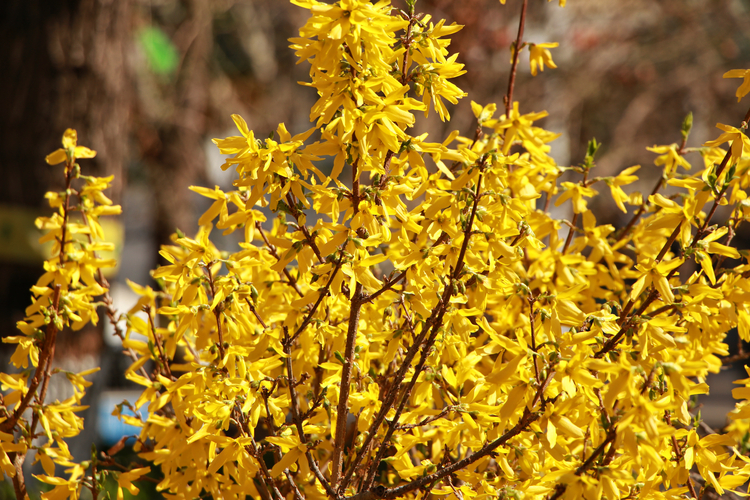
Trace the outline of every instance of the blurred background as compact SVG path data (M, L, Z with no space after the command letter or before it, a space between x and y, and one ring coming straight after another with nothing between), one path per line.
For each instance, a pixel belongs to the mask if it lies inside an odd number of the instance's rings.
M62 169L46 165L44 156L58 147L65 128L77 128L80 143L98 151L96 159L82 162L85 174L116 176L110 198L123 206L123 216L106 229L117 245L122 263L111 279L120 310L129 308L126 279L151 285L149 270L159 264L157 250L177 228L191 235L197 230L197 218L208 205L186 187L193 184L231 186L231 173L219 170L223 160L209 139L237 134L229 114L240 113L259 137L265 137L282 121L294 135L310 127L308 112L316 97L314 90L296 84L307 79L308 64L298 65L287 41L307 19L308 12L280 0L3 0L0 4L0 262L0 336L11 336L30 302L28 289L41 273L42 251L35 243L34 217L50 213L43 193L63 188ZM604 144L598 156L599 175L611 175L638 163L643 184L630 189L650 191L660 173L646 147L680 142L680 123L689 111L695 116L689 147L717 137L716 122L739 125L748 103L737 104L734 92L741 81L721 79L726 70L750 67L750 0L569 0L566 9L542 0L530 0L524 42L560 42L551 52L557 67L531 77L526 49L521 56L515 92L522 113L547 110L551 116L536 124L563 135L551 144L553 157L564 166L581 162L591 137ZM428 120L418 116L418 132L429 131L434 142L455 128L470 136L474 127L469 101L501 103L507 89L510 64L510 45L516 36L522 0L508 0L504 7L496 0L418 0L417 10L464 25L450 47L468 72L454 82L470 95L450 110L454 121L443 125L433 112ZM56 362L73 372L102 365L89 394L91 409L86 415L86 432L72 448L78 457L89 454L91 442L112 443L124 432L108 415L114 405L125 399L128 388L120 375L128 363L102 326L60 336ZM732 409L730 375L720 375L703 410L711 425L722 427L727 410ZM593 203L598 220L622 226L628 219L612 205ZM695 153L688 159L698 167L703 161ZM68 397L61 385L52 398ZM734 240L746 248L746 237Z

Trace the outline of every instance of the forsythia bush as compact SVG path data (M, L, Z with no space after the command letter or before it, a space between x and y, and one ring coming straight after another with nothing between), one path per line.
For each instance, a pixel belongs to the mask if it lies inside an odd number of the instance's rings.
M547 153L555 135L534 125L546 112L523 113L512 97L519 52L528 47L533 71L554 66L549 45L523 43L524 2L504 110L471 102L478 126L470 138L455 132L436 142L408 133L421 112L451 119L444 101L454 103L466 95L449 80L464 73L455 54L448 55L449 36L461 28L416 13L413 0L401 11L387 2L291 0L312 14L291 47L311 66L309 83L320 95L310 114L314 128L293 137L282 123L270 138L259 140L238 115L233 117L241 136L214 140L223 154L233 155L222 168L236 168L235 190L192 188L213 201L194 238L179 232L160 253L169 263L152 272L161 289L132 285L142 298L124 318L128 331L118 331L134 361L125 376L144 387L140 398L114 410L142 429L134 447L142 460L120 469L112 467L115 448L80 464L73 463L64 441L83 426L76 414L86 383L82 375L53 370L55 336L96 320L99 296L111 321L118 321L99 268L114 264L96 257L104 249L97 217L120 212L102 193L109 180L82 176L76 160L95 153L78 145L71 129L48 163L65 163L66 191L47 195L57 215L37 221L57 247L36 287L20 335L6 339L19 345L12 360L20 372L0 375L4 397L0 406L0 460L19 497L26 495L21 466L30 450L43 467L48 499L78 498L84 488L97 498L107 475L132 494L152 463L164 475L157 488L168 498L354 499L403 498L528 498L545 499L708 498L734 491L741 496L749 478L750 379L740 381L729 427L718 433L701 422L693 396L709 392L705 379L729 360L725 336L734 327L750 342L750 265L747 254L730 245L739 225L750 217L750 143L742 128L720 124L721 136L699 148L686 148L691 118L683 123L681 143L651 147L664 173L649 195L622 190L636 180L637 165L612 178L596 176L594 140L580 166L560 167ZM586 203L604 189L631 219L623 229L599 224ZM76 391L68 401L45 401L50 376L68 376ZM244 232L238 253L217 250L209 238L213 226L225 233ZM570 222L550 216L549 204L573 206ZM737 97L750 92L750 70L735 70L724 76L745 78ZM726 223L714 219L718 206L732 210ZM122 409L148 408L142 419Z

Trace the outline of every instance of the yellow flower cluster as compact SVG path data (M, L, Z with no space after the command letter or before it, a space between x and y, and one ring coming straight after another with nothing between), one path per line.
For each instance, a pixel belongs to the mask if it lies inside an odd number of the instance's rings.
M140 442L142 456L160 465L166 477L158 487L178 498L201 495L274 498L415 497L424 487L445 498L671 498L709 487L720 493L740 487L750 476L750 467L736 447L741 432L705 435L696 424L693 395L707 392L705 376L721 368L725 333L738 325L745 340L748 334L748 263L726 267L725 260L742 258L730 240L747 215L748 143L743 130L721 125L724 135L704 146L704 170L680 175L675 166L689 167L686 145L654 146L665 176L650 196L624 193L639 167L628 168L615 177L594 177L596 142L581 165L569 168L580 177L557 185L563 171L547 153L555 135L534 125L546 112L521 114L516 101L498 118L496 105L472 105L479 129L473 140L456 132L440 143L408 134L417 113L433 105L442 119L450 118L442 99L452 102L465 95L448 80L463 72L444 37L460 29L410 12L394 12L388 2L294 0L312 14L291 47L311 65L311 83L320 96L310 115L316 127L294 137L281 124L273 138L258 141L240 116L233 116L241 135L214 141L238 174L235 191L193 188L215 202L201 219L197 237L178 236L161 253L170 263L153 273L166 285L164 298L147 289L138 289L151 311L171 318L166 327L133 321L129 345L142 356L128 376L146 388L135 406L149 404ZM596 183L606 183L619 209L636 213L626 229L600 226L587 207ZM212 222L225 231L244 230L240 253L221 252L208 240ZM559 236L565 225L540 207L571 201L574 215L566 240ZM532 71L553 65L547 49L555 44L532 45ZM717 205L733 205L730 221L720 227L711 224ZM148 359L157 362L158 376L150 379L135 373ZM682 195L667 197L658 192L666 183ZM268 227L262 207L277 215ZM423 96L422 103L408 97L410 91ZM685 263L691 259L700 265L694 272Z
M3 342L18 344L10 362L22 371L15 373L0 373L0 386L4 392L0 414L0 461L5 475L12 478L18 496L26 490L20 472L26 453L34 450L36 462L41 462L45 475L38 476L39 480L54 486L46 498L77 498L87 468L73 462L65 439L77 435L83 427L83 421L76 413L86 408L80 404L86 388L92 384L84 378L99 368L79 373L61 372L53 366L56 337L67 327L78 330L88 323L98 323L97 302L106 291L107 286L100 269L116 266L114 259L102 259L97 253L115 250L113 244L105 242L99 217L120 214L121 209L103 194L113 177L100 178L81 175L77 159L94 158L96 152L77 144L77 131L69 129L63 134L62 147L45 158L50 165L63 163L66 182L65 191L46 193L50 207L58 211L50 217L41 217L36 220L37 227L46 232L39 242L52 242L51 257L44 262L44 273L32 288L32 305L26 309L26 318L16 324L22 335L6 337ZM74 395L64 401L51 403L45 398L50 378L56 374L67 377L72 386ZM65 467L69 479L55 478L55 465Z
M622 189L637 180L638 165L611 177L596 177L596 140L579 166L561 167L548 154L556 135L535 125L547 112L522 113L514 101L497 117L497 105L471 103L478 124L472 138L454 132L439 143L409 133L417 114L434 107L442 119L450 119L446 104L465 95L449 80L463 72L445 38L460 28L416 14L411 0L406 11L395 10L388 2L291 0L312 14L291 47L310 65L310 84L320 95L310 114L315 127L294 137L282 123L271 137L259 141L240 116L232 116L241 135L214 141L238 176L232 191L196 187L192 190L213 200L194 238L178 232L160 254L169 262L152 273L163 290L131 285L141 297L129 316L125 345L138 358L125 375L144 389L132 406L149 410L144 419L122 414L123 419L142 428L135 450L164 473L158 488L171 498L356 499L400 498L669 499L739 490L750 478L750 378L734 394L741 401L726 432L709 431L700 420L693 396L708 392L706 377L727 362L726 333L736 327L742 339L750 341L750 262L731 244L739 226L750 217L750 143L743 129L719 124L723 134L699 148L686 148L692 117L683 123L681 144L653 146L663 175L649 195ZM588 205L604 183L619 209L632 216L624 228L598 224ZM238 252L221 251L209 240L213 225L227 233L244 232ZM51 319L86 320L80 309L65 317L47 291L34 290ZM554 67L545 43L531 47L533 65ZM551 202L572 207L571 221L556 219L548 211ZM84 285L91 274L66 256L55 269L75 269ZM146 467L120 474L120 487L130 489ZM23 397L26 385L6 376L2 382ZM688 153L702 153L702 166L692 171ZM83 473L77 469L55 489L69 487ZM731 215L724 223L713 218L723 204ZM77 283L68 276L39 285ZM148 321L131 314L145 309Z
M140 288L145 305L171 319L164 329L134 320L130 330L149 338L126 343L143 356L128 375L146 388L136 405L149 404L141 438L142 456L160 465L166 476L159 487L178 497L189 496L329 498L359 494L387 498L417 495L422 487L447 498L522 497L586 498L673 497L708 486L720 493L746 483L750 471L733 435L704 435L696 424L692 395L706 392L705 376L721 367L726 332L739 325L742 337L748 339L747 264L724 268L725 259L741 259L730 238L747 215L747 139L742 130L722 125L723 135L703 147L704 169L692 175L679 174L675 166L689 167L686 145L654 146L665 176L649 197L622 190L637 179L635 166L614 177L594 177L596 142L581 165L569 168L581 177L557 184L563 171L547 153L555 135L534 125L546 112L522 114L516 101L498 118L496 105L472 104L479 131L473 139L454 133L441 143L408 134L418 110L426 112L431 101L442 119L450 118L442 99L454 102L464 94L448 81L463 72L444 37L459 29L407 12L394 12L388 2L341 1L334 4L298 0L312 15L292 45L300 59L311 62L311 83L320 97L310 113L316 127L294 137L280 124L275 137L258 141L240 116L233 116L241 135L215 141L238 175L235 191L193 188L215 202L201 219L197 237L178 236L161 254L171 263L154 272L168 291L165 299ZM626 229L599 226L588 206L596 183L606 183L619 209L636 213ZM208 239L212 221L226 232L243 229L245 240L239 253L219 252ZM566 240L559 236L565 224L539 208L553 200L557 206L571 201L574 215ZM547 49L555 44L532 45L532 64L554 66ZM722 227L711 225L716 205L732 203L731 220ZM149 358L160 366L157 379L148 379L135 373ZM658 192L666 183L684 194L667 198ZM262 207L277 215L269 228ZM697 272L684 265L690 259L699 264ZM410 90L423 97L422 103L408 97ZM178 352L186 362L171 364Z

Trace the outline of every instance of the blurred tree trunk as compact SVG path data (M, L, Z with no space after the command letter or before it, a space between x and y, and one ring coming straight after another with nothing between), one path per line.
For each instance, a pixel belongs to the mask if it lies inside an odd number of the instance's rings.
M197 229L198 212L195 206L196 194L187 189L192 185L205 183L205 172L206 160L203 147L203 141L206 133L210 82L209 64L213 41L212 14L209 0L179 0L184 15L179 24L171 28L164 26L167 31L173 31L170 37L181 57L173 82L164 89L158 110L148 109L147 100L143 99L139 110L137 135L141 146L141 152L148 169L150 181L155 191L155 238L158 245L170 243L170 237L177 228L192 236Z
M130 126L130 114L133 92L126 60L131 42L131 0L104 1L98 0L5 0L0 3L0 97L0 187L0 206L46 207L44 192L64 187L61 168L47 165L44 159L47 154L60 147L61 135L68 126L77 129L81 143L98 151L97 157L86 164L86 172L101 175L115 174L114 188L108 193L118 203L122 189ZM14 324L28 304L28 290L41 272L39 267L0 259L0 334L7 335L14 331Z
M45 155L59 147L63 131L69 127L77 129L81 143L98 151L97 159L87 163L86 169L100 175L116 175L112 197L119 200L122 187L124 167L127 155L132 97L132 86L126 61L131 43L131 0L104 1L100 0L4 0L0 5L0 93L0 150L4 153L0 157L0 199L2 203L29 206L44 206L43 194L52 187L62 185L62 173L44 163Z

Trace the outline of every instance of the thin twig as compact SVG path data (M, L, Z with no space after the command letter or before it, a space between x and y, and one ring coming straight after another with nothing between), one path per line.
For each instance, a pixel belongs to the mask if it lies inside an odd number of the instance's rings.
M331 270L331 274L327 283L320 291L319 296L312 308L307 315L292 337L292 342L294 342L304 330L311 321L319 306L325 297L329 295L331 286L337 273L340 269L343 262L343 257L340 257L337 261L335 267Z
M564 246L561 252L562 255L565 255L572 241L573 235L576 229L576 225L579 214L574 212L573 218L570 224L568 234L566 238Z
M510 112L512 105L513 94L517 69L520 53L525 23L528 0L523 0L517 37L515 41L513 63L512 61L507 94L504 99L506 111L506 119L510 117Z
M522 416L519 420L516 425L495 440L485 445L472 454L448 466L443 468L432 474L426 475L416 479L404 485L394 488L385 491L382 497L388 499L401 497L407 493L418 489L429 484L433 484L443 478L459 470L463 469L469 465L490 454L497 448L504 444L528 428L534 422L540 418L540 413L537 412L533 413L526 408Z
M665 244L656 258L655 261L657 264L661 262L669 250L679 234L682 226L682 220L675 228Z
M217 328L219 359L220 360L217 364L221 363L225 357L225 353L223 333L221 318L221 314L223 307L223 303L218 303L213 310L217 327ZM215 283L210 268L212 263L207 263L204 268L209 280L209 283L213 299L216 295Z
M255 226L269 251L274 258L278 261L282 260L281 259L274 245L270 243L264 231L260 222L256 221ZM304 296L297 283L297 280L294 278L286 267L284 267L283 272L287 278L290 284L295 290L300 297Z
M295 387L296 381L294 376L291 350L293 343L285 329L285 335L282 342L282 346L285 354L285 360L287 372L287 378L290 396L292 420L297 430L299 439L302 444L307 444L307 438L304 432L303 419L300 413L298 398ZM317 462L312 455L309 447L305 453L309 467L320 483L324 488L330 497L336 499L338 496L321 472Z
M245 447L250 455L254 457L259 466L261 472L260 477L261 481L267 490L271 491L276 500L284 500L284 496L280 492L273 479L255 441L253 432L250 428L248 421L236 405L233 409L236 422L240 424L240 428L244 435L250 438L250 444Z
M382 288L370 295L367 295L362 301L363 304L372 302L374 300L382 294L391 289L403 279L406 275L406 271L402 271L401 273L394 278L387 281Z
M147 316L150 330L154 339L154 343L157 348L159 357L158 363L162 369L165 376L169 379L173 381L177 379L172 375L168 360L164 352L160 338L157 334L150 306L144 306L143 309Z
M671 442L676 461L678 464L683 461L684 457L684 453L680 449L678 445L677 440L673 433L671 437ZM687 484L688 488L690 492L692 498L698 498L692 480L688 475ZM668 425L672 425L671 417L668 411L665 411L665 415L664 419Z
M604 441L597 447L583 464L576 469L575 474L577 476L583 475L588 469L592 467L597 458L604 453L606 446L614 441L616 437L616 426L611 426ZM568 485L560 483L555 487L554 494L547 500L558 500L565 492Z
M102 297L102 302L104 303L105 311L109 322L113 328L114 333L123 343L126 339L124 333L118 322L118 312L114 305L114 301L110 293L110 284L104 275L101 267L97 267L97 281L105 291ZM131 347L123 350L133 362L137 362L139 358L136 352ZM150 376L142 365L138 372L145 378L151 380ZM89 226L88 218L85 211L80 211L85 224ZM93 237L89 231L88 237L89 243L93 243ZM97 253L93 252L94 258L98 258Z
M532 350L534 353L533 358L535 375L535 379L537 383L541 383L540 376L537 361L537 349L535 335L534 302L535 304L536 300L533 296L528 298L529 310L530 330Z
M410 381L402 393L398 407L395 414L389 423L388 429L381 442L379 449L363 484L363 490L369 490L372 484L376 470L386 451L392 435L395 430L402 412L419 375L424 368L427 358L438 334L446 309L454 290L453 283L458 280L464 265L464 261L479 203L483 174L479 173L471 213L464 230L464 238L458 258L450 280L446 287L441 301L430 319L434 321L429 325L432 329L430 336L422 349L422 353ZM394 386L391 392L395 394L398 386ZM487 158L483 158L480 170L483 165ZM423 332L427 329L427 325L424 326ZM354 473L351 467L349 473Z
M451 412L456 410L456 405L450 405L442 409L441 412L435 415L426 418L416 423L412 424L401 424L396 427L397 430L405 430L424 426L429 424L442 418Z
M295 219L297 223L297 226L303 234L308 244L315 254L319 262L323 264L324 260L323 257L314 239L304 224L300 224L300 219L302 215L296 205L296 200L294 196L291 192L288 192L286 197L288 205L291 211L292 215Z
M639 208L633 216L628 223L619 233L615 241L616 242L620 241L627 236L632 229L635 224L644 213L648 204L648 198L644 199ZM665 184L665 180L662 175L654 187L651 192L651 196L655 195Z
M249 307L251 311L263 328L264 330L268 329L268 327L257 311L255 307L250 301L248 298L244 298Z
M362 289L362 284L358 282L355 287L354 294L352 298L347 333L344 356L344 361L342 370L337 409L336 431L332 459L332 472L331 481L336 489L338 485L341 472L345 442L346 426L348 414L350 385L352 369L354 362L354 348L359 327L360 313L362 305L361 299Z

